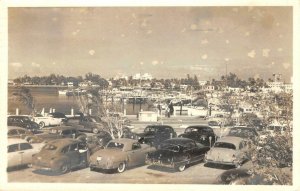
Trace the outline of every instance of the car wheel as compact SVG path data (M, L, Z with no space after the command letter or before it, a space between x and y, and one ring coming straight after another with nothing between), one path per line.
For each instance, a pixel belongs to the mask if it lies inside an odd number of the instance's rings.
M39 125L40 129L45 127L45 123L44 122L40 122Z
M65 163L61 166L60 171L63 175L64 174L67 173L70 169L69 165L66 163Z
M93 128L92 131L94 134L98 134L99 133L99 129L97 128Z
M125 171L126 169L126 164L127 163L123 162L121 163L120 163L117 169L118 172L121 173Z
M183 165L179 165L177 168L178 171L181 172L185 170L186 166L185 164L181 164Z

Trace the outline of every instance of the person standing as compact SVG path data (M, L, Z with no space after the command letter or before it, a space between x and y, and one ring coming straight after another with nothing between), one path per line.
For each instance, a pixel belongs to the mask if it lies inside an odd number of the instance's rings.
M169 107L169 113L168 117L170 117L171 114L172 116L174 112L174 108L172 102L170 102Z

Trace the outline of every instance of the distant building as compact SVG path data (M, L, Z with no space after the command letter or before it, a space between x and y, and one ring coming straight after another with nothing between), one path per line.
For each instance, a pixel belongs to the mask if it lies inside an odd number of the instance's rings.
M73 87L74 85L74 83L72 82L67 82L67 86L69 87Z
M151 74L147 73L146 73L142 75L139 73L138 73L134 75L133 78L135 80L152 80L153 78Z

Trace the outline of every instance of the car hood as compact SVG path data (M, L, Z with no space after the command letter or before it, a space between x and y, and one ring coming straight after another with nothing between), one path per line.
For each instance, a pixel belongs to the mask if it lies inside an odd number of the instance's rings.
M228 160L233 158L234 157L232 156L237 154L237 151L232 149L222 148L217 148L213 147L215 148L210 149L210 151L208 151L207 156L208 159L217 160Z

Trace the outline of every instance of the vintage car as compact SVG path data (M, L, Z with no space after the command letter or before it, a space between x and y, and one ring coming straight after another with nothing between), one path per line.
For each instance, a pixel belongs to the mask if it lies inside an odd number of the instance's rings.
M39 125L35 122L31 121L31 118L27 116L16 115L12 115L7 117L7 125L10 126L16 126L24 128L30 131L37 131L39 129Z
M78 140L67 138L63 139L55 140L49 142L42 148L40 152L32 156L32 164L35 169L50 170L48 171L58 172L63 174L68 172L72 169L80 167L88 167L89 163L89 157L90 155L85 142Z
M229 165L234 165L235 167L239 167L245 162L249 159L248 158L246 154L249 148L248 141L243 139L239 137L235 137L228 136L224 137L223 137L216 141L214 145L210 150L205 156L205 162L208 163L218 164Z
M116 169L120 173L124 172L127 167L131 167L139 165L145 164L146 154L154 150L154 148L149 146L145 144L140 144L137 140L122 138L120 139L116 139L112 140L107 144L105 148L94 153L90 158L90 170L99 169Z
M137 133L140 144L141 143L149 144L149 145L157 147L162 141L172 138L177 137L177 135L173 128L171 126L165 125L149 125L144 129L144 133L138 134Z
M155 151L148 153L146 160L146 163L152 165L164 166L173 168L179 171L184 171L187 165L196 162L201 161L203 160L205 155L210 148L210 147L204 145L191 139L185 138L174 138L166 140L160 145L159 144L159 148Z
M14 126L8 126L8 130L7 134L8 138L19 138L23 139L28 136L34 136L33 132L27 130L23 128Z
M250 140L254 142L258 139L258 134L255 128L249 127L240 126L236 126L232 128L231 128L228 134L228 136L230 136L241 137L241 138Z
M107 125L107 123L100 119L102 118L95 116L85 116L81 115L79 122L80 128L78 128L78 130L83 131L93 132L95 134L100 133L98 132L103 131L104 127L108 126Z
M32 143L39 142L47 142L51 140L57 139L68 138L79 139L77 140L85 141L87 136L86 134L78 131L75 127L69 126L57 126L59 127L54 127L50 128L48 133L38 134L33 136L29 136L25 137L25 140Z
M54 113L49 113L48 116L50 116L54 118L60 119L64 122L67 122L68 120L68 119L64 113L58 112L52 112Z
M35 154L40 151L40 150L42 146L43 145L37 144L32 145L27 142L26 141L21 139L9 138L8 141L7 149L8 155L8 164L7 169L11 169L13 167L27 165L31 164L32 159L32 155Z
M60 118L55 118L51 116L53 115L49 115L41 116L43 115L38 115L33 117L33 121L37 123L41 129L47 126L53 126L62 125L64 122L64 120Z
M206 125L197 125L195 126L189 126L185 129L184 133L178 136L179 137L183 137L192 139L206 146L212 146L214 143L217 137L214 132L212 128Z

